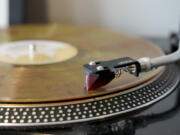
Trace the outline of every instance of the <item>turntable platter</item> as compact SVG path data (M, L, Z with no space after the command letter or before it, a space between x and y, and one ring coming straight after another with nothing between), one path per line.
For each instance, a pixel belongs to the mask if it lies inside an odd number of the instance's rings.
M82 65L90 61L107 60L127 56L131 57L135 59L146 56L149 57L154 57L164 55L162 51L157 47L143 40L118 33L100 29L96 29L59 25L26 25L24 26L14 26L8 29L1 30L0 35L2 37L0 40L2 43L4 42L22 40L51 40L59 42L59 43L64 42L69 44L77 49L77 54L67 60L59 61L53 64L46 65L30 66L16 66L12 64L0 64L0 102L38 102L59 101L76 99L85 98L89 98L93 96L102 95L113 92L122 90L142 84L153 78L165 69L159 68L150 72L141 74L140 77L137 78L131 75L124 73L121 78L114 80L106 86L95 92L89 92L83 89L84 77L84 70L82 69Z

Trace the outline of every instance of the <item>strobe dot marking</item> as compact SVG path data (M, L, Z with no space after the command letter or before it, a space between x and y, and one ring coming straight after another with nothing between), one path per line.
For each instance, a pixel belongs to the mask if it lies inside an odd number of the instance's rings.
M40 119L36 119L36 122L39 123L40 121Z
M24 123L24 120L22 119L21 118L20 123Z
M45 119L42 121L47 122L48 122L48 119Z
M64 121L62 122L77 120L85 119L94 117L99 117L102 115L107 115L122 112L128 111L129 109L138 107L156 99L160 96L161 96L170 90L174 87L176 76L176 74L168 73L164 75L162 75L161 79L160 79L144 87L131 92L126 94L118 95L115 97L110 97L106 99L98 100L80 104L82 103L77 104L61 106L46 107L42 107L38 108L34 107L23 108L19 107L1 107L0 110L0 123L7 123L7 125L12 123L15 124L19 123L24 124L31 124L35 125L37 123L48 123L59 122ZM163 80L163 83L161 81Z
M60 121L64 121L63 120L62 116L61 118L59 118Z

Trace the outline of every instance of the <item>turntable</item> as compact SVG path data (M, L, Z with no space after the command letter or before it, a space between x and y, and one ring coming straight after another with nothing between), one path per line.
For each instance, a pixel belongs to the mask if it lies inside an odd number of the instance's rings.
M56 25L27 25L23 26L14 26L8 29L1 30L0 61L0 124L1 128L38 128L56 126L67 126L70 124L99 121L109 119L113 117L128 115L129 113L136 112L143 110L169 95L177 86L179 82L179 72L174 64L158 68L151 71L145 72L136 77L124 72L121 77L114 80L110 83L94 91L88 91L84 89L84 71L82 66L90 61L105 61L127 56L136 59L146 56L152 58L166 55L161 49L151 43L138 38L119 33L114 32L101 29L85 28L72 26Z

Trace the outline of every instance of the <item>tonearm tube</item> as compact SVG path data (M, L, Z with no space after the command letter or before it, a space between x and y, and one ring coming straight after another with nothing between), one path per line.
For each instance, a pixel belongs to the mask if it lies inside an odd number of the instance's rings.
M180 41L178 44L178 49L176 52L166 55L158 57L153 58L145 57L135 60L131 58L127 57L116 59L111 60L107 61L99 61L95 62L93 61L88 64L86 64L83 66L86 72L85 83L85 89L90 90L94 90L107 84L113 80L115 78L120 76L121 75L121 71L124 71L129 73L133 75L138 77L140 72L146 72L158 67L173 63L179 60L180 60ZM178 34L178 36L178 41L180 38Z

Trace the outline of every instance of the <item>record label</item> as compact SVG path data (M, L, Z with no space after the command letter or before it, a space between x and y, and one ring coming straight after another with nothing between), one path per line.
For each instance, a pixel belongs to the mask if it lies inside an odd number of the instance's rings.
M0 61L2 62L19 65L35 65L50 64L64 61L69 59L77 55L78 51L76 48L69 44L61 42L46 40L23 40L25 41L20 41L10 42L4 43L0 45Z

